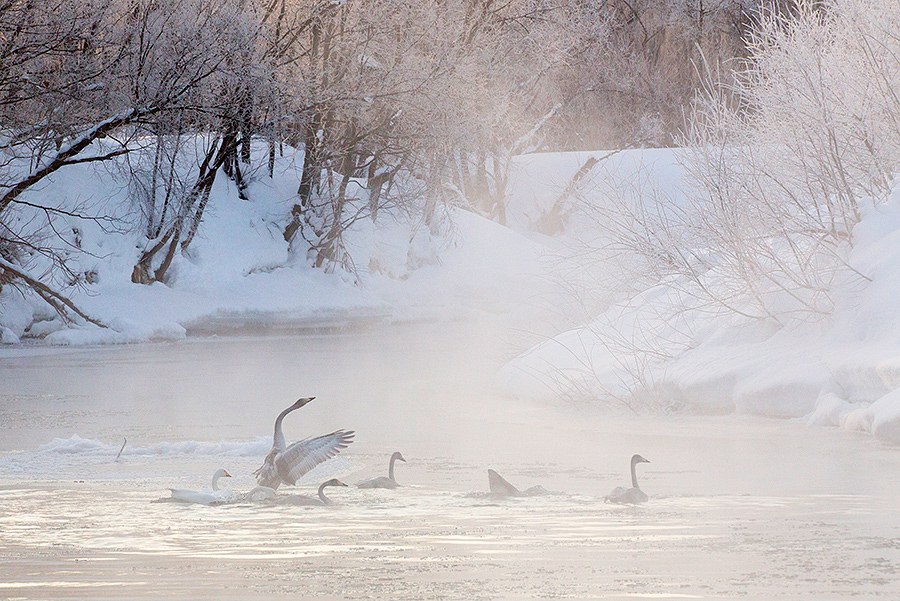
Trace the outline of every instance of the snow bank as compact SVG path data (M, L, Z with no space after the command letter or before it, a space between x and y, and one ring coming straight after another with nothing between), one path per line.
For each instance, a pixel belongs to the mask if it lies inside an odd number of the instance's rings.
M870 204L853 232L853 247L848 247L844 261L869 281L850 272L833 284L834 313L819 319L778 324L770 320L747 318L700 304L703 297L692 278L667 277L603 308L594 318L531 348L509 362L499 374L500 385L513 396L554 400L562 397L615 410L714 413L736 412L783 418L801 418L808 424L829 425L870 433L884 442L900 444L900 312L896 311L900 290L900 190L898 186L887 203ZM652 187L668 187L678 199L677 150L625 152L591 177L628 185L629 179L655 180L646 170L661 169ZM535 227L536 217L555 194L538 186L519 187L515 201L524 207L515 212L519 227ZM523 159L531 171L560 169L570 177L585 160L585 155ZM587 200L599 206L623 198L606 195L602 187ZM589 232L575 215L571 220L585 237ZM708 278L703 285L715 286L715 281Z
M474 311L513 311L513 298L525 287L518 282L534 273L541 247L523 236L461 209L450 209L443 216L447 227L432 231L415 216L392 210L380 210L377 221L367 218L356 221L344 237L356 271L314 269L302 253L292 254L281 233L295 199L302 154L287 148L284 156L278 158L272 179L262 172L249 173L249 200L241 200L232 180L217 176L200 228L186 256L177 252L166 284L139 285L131 282L131 272L147 240L139 233L111 229L107 223L59 217L55 227L67 237L70 266L76 274L90 274L90 283L65 290L79 307L112 327L105 329L89 325L64 324L43 301L6 285L0 292L0 344L15 344L26 338L62 345L135 342L184 338L193 327L205 332L227 324L274 322L311 322L360 316L393 320L454 317ZM126 178L114 169L86 164L69 167L56 174L38 193L60 199L62 206L97 215L114 215L130 224L139 212ZM29 219L25 210L12 218ZM259 156L254 164L265 164L267 158ZM262 145L253 152L261 155L267 151Z
M195 441L164 441L145 447L126 445L119 458L118 454L123 443L109 444L103 441L81 437L74 433L70 438L55 438L33 450L8 453L0 457L0 473L7 475L22 474L31 479L61 480L82 479L87 465L101 470L106 479L139 479L146 481L147 473L168 474L165 479L177 482L181 474L195 479L197 466L225 466L236 475L240 472L248 474L256 467L271 447L271 437L260 437L250 440L222 440L217 442ZM341 476L359 469L350 457L338 456L316 467L298 481L300 485L314 484L330 477Z
M121 455L134 457L191 455L234 457L251 457L264 456L271 447L271 437L262 436L250 441L228 441L210 442L192 441L162 442L146 447L137 447L126 445ZM116 457L122 444L109 444L93 439L86 439L74 434L69 438L55 438L51 441L42 445L37 449L37 453L51 454Z

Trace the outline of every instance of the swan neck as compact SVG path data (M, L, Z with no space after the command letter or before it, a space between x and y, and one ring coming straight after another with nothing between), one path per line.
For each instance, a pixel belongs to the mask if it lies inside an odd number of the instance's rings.
M286 448L286 442L282 428L282 420L295 408L289 407L280 413L277 417L275 421L273 441L273 447L281 452Z
M389 463L389 474L388 476L390 480L395 481L394 471L397 458L396 456L392 456Z
M218 485L219 479L220 479L222 475L218 472L213 475L212 482L212 490L215 491L219 491Z
M324 490L328 483L324 483L319 486L318 491L318 496L321 501L325 504L330 504L330 500L325 496L324 491Z
M632 461L631 466L631 471L632 487L635 488L639 488L636 475L636 462Z

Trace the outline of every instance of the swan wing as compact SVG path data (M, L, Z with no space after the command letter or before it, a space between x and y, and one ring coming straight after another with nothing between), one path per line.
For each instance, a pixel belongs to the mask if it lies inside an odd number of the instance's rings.
M257 486L243 494L242 499L246 501L262 501L271 499L275 497L276 491L272 488L264 486Z
M521 496L521 492L492 469L488 469L489 487L491 494L503 496Z
M352 442L355 435L353 431L338 430L329 434L307 439L294 443L276 455L274 463L280 477L285 483L292 485L301 477L310 471L319 464L335 456Z
M257 482L259 486L276 490L281 483L281 478L270 454L266 459L261 467L254 472L257 478Z
M615 499L621 497L626 494L628 490L624 487L620 486L615 488L608 494L606 498L610 500Z

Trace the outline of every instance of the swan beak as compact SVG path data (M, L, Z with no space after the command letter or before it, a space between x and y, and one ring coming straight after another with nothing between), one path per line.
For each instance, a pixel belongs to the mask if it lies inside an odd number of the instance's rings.
M232 475L226 470L223 475L223 477L232 477Z
M347 487L348 486L347 484L342 482L342 481L337 480L335 484L339 486Z
M401 456L397 458L399 460L403 462L406 462L406 460Z
M304 406L316 398L316 397L312 396L314 397L306 397L300 398L294 403L294 407L299 408Z

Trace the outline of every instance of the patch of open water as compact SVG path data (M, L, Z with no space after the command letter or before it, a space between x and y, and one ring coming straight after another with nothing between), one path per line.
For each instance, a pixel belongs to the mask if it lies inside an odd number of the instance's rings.
M0 598L270 598L274 596L363 599L508 599L533 598L626 599L900 599L900 452L868 439L792 423L740 417L611 418L564 408L526 405L491 393L491 375L504 354L486 333L447 324L323 336L219 338L127 347L9 353L0 358ZM403 487L395 490L328 489L335 507L304 507L256 502L211 507L152 502L168 495L167 487L207 488L212 471L224 466L235 475L226 486L248 491L269 440L273 416L297 396L311 392L321 397L284 423L290 440L342 427L357 429L357 441L343 453L279 495L314 494L315 483L336 476L352 483L385 471L389 451L401 449L409 462L396 468ZM612 487L628 482L627 459L633 451L652 459L638 474L651 502L637 507L609 505L602 498ZM559 494L501 501L485 496L489 466L523 489L538 483ZM121 459L114 461L123 437L129 438Z

